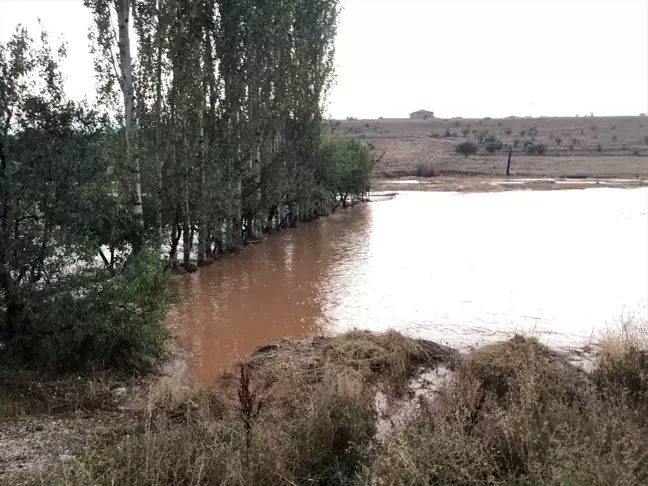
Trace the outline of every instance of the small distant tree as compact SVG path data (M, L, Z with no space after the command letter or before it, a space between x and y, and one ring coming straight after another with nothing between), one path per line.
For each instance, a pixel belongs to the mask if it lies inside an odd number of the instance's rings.
M526 141L525 144L525 152L529 155L545 155L547 149L547 145L542 143L535 143Z
M521 130L519 133L520 137L524 137L526 133L526 130Z
M596 151L600 153L601 151L602 153L602 148L601 144L597 144L596 149Z
M578 145L578 140L576 138L572 138L572 145Z
M551 141L552 140L554 139L554 135L553 133L549 133L548 137Z
M615 134L612 138L613 142L616 142L617 141L617 137Z
M632 153L633 156L640 156L641 154L640 155L640 150L638 149L634 149Z
M614 124L611 128L613 129L611 130L616 130L617 126L615 125Z
M513 147L518 147L520 141L517 138L513 140Z
M469 155L473 155L477 153L478 149L477 145L469 141L458 143L455 148L455 153L463 155L467 158Z
M462 131L462 132L465 138L466 137L469 135L470 131L470 129L468 128L464 128Z
M593 131L599 130L598 129L597 125L594 125L594 124L590 126L590 129Z
M511 135L512 131L513 130L509 127L507 127L506 129L505 127L504 133L507 135Z
M554 140L557 145L560 146L563 140L560 136L556 136Z
M490 135L484 138L484 148L488 153L492 154L502 149L503 143L494 136Z

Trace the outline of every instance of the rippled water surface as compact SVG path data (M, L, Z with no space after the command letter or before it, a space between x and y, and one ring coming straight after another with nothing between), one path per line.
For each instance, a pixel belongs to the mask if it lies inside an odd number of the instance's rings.
M177 286L187 297L168 317L177 330L182 346L193 354L191 370L195 379L209 383L226 366L260 345L281 338L358 328L381 330L392 328L461 346L501 337L516 331L534 331L555 346L580 346L624 312L646 314L648 295L648 189L596 189L588 190L470 194L423 192L404 192L271 236L263 243L228 256L198 272L178 279Z

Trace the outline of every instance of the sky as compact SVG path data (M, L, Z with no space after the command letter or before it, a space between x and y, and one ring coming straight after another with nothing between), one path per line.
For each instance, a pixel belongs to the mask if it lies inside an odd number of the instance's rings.
M635 115L648 111L648 0L343 0L336 44L336 80L328 96L327 113L334 118L398 118L420 109L434 111L437 117L573 116L577 114L614 115ZM94 89L92 58L88 51L87 34L91 19L81 0L0 0L0 40L6 41L18 22L37 30L39 16L54 40L62 36L68 43L68 59L63 68L70 97L78 99L90 96Z

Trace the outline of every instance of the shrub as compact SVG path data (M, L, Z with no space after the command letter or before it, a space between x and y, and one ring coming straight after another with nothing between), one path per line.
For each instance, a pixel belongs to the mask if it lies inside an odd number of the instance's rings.
M596 151L600 153L601 151L602 153L602 148L601 144L597 144L596 149Z
M555 143L559 146L560 146L563 140L562 139L560 136L558 136L554 138Z
M462 142L456 145L455 149L455 153L463 155L467 158L470 155L476 154L478 150L477 145L471 142L467 141L466 142Z
M578 145L578 140L576 138L572 138L572 144L574 145Z
M462 135L463 133L464 137L467 137L469 135L470 131L470 129L469 128L465 128L462 130Z
M507 127L506 129L505 127L504 133L507 135L511 135L512 131L513 130L509 127Z
M648 135L644 136L644 141L647 146L648 144Z
M158 357L164 352L169 332L164 322L164 318L172 302L172 297L169 293L169 271L153 250L145 250L130 259L119 273L113 274L108 269L98 268L90 269L69 279L62 279L39 304L38 315L21 321L11 337L5 340L6 358L10 364L36 364L40 367L63 370L82 368L90 364L113 364L127 359L137 353Z
M525 146L524 151L529 155L545 155L547 148L546 144L541 143L525 142Z
M518 147L520 140L516 138L517 139L513 139L513 145L514 147Z
M612 138L612 141L615 142L617 141L617 137L615 134Z
M597 125L591 125L590 128L593 132L594 131L598 130L598 129Z
M554 138L554 133L552 132L553 133L549 133L548 138L551 140L555 139Z
M417 176L420 177L426 177L426 178L439 176L433 164L427 163L422 163L417 166Z
M492 154L502 149L503 143L494 136L490 135L484 138L484 148L488 153Z
M611 129L614 130L616 130L617 126L616 125L612 125Z
M639 149L634 149L632 153L633 156L640 156L641 154Z
M521 130L519 133L520 137L524 137L526 133L526 130Z

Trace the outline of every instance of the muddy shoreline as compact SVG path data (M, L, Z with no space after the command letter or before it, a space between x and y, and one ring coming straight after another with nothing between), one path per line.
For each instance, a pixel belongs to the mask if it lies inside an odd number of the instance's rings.
M392 191L453 192L478 193L530 190L544 191L555 190L568 190L598 188L617 188L624 189L648 187L648 179L583 178L504 177L470 176L442 176L433 178L405 177L390 179L374 179L372 186L375 192Z

